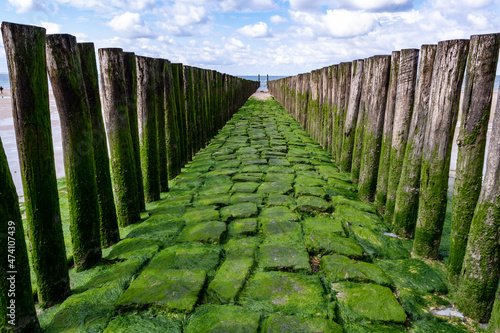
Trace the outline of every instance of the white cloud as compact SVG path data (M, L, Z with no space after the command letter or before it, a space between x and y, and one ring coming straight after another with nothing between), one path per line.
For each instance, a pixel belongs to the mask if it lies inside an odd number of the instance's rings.
M359 0L341 0L341 4L342 4L344 8L350 8L371 11L395 11L406 10L412 7L413 0Z
M41 9L43 8L43 4L42 2L41 4L39 0L8 0L8 1L13 7L17 8L17 12L20 13L24 13L32 10Z
M55 23L47 22L43 21L40 21L40 25L46 29L46 33L49 34L57 34L61 32L61 25Z
M243 11L247 12L248 11L252 12L259 11L266 11L271 10L279 8L278 7L273 0L221 0L220 3L220 8L225 12L239 12Z
M474 27L480 29L484 29L488 28L489 24L488 19L484 16L480 14L476 14L470 13L467 15L467 20L472 23Z
M290 8L295 10L306 11L319 10L323 1L321 0L288 0L290 4Z
M373 30L378 23L377 15L360 11L350 11L343 9L338 9L336 10L327 10L327 14L315 14L306 12L292 11L290 13L292 18L295 22L300 23L305 26L306 31L312 32L318 37L330 37L347 38L365 34Z
M465 8L462 7L473 8L482 8L492 4L495 0L429 0L433 7L440 9L453 10L457 11L461 11Z
M134 38L143 38L150 37L153 35L149 27L146 26L139 13L135 13L127 12L125 13L114 17L111 21L107 23L112 29L121 34L127 37Z
M232 51L235 51L245 49L245 44L240 40L236 38L233 37L228 39L222 39L226 41L225 48L226 50L234 52Z
M270 19L271 23L278 24L284 23L288 21L287 19L279 15L272 15Z
M208 19L207 13L204 7L198 6L194 6L176 3L171 10L171 14L173 14L173 20L176 25L185 26L193 24L205 23Z
M84 33L76 33L73 35L77 38L78 42L80 42L88 40L90 38Z
M251 25L247 25L239 29L238 28L238 32L248 37L255 38L268 38L272 37L272 33L271 29L269 29L266 23L262 22L258 22L258 23Z

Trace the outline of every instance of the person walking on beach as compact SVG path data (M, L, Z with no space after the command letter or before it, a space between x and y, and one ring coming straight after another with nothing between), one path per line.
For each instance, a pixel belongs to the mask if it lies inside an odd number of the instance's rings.
M3 86L0 86L0 93L2 96L3 99Z

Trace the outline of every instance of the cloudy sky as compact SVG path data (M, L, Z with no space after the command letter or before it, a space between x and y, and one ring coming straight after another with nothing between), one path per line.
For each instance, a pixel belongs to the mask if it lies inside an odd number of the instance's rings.
M390 52L404 48L418 48L423 44L433 44L446 39L467 38L475 34L500 32L500 0L177 0L171 1L135 0L0 0L0 20L44 26L48 33L67 33L75 35L79 41L93 41L97 47L120 47L144 56L160 57L193 66L214 69L235 75L292 75L309 71L324 66ZM0 46L0 73L7 72L3 42Z

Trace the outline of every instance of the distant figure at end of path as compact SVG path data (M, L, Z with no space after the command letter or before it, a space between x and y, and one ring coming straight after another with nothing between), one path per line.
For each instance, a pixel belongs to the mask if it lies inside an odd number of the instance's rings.
M4 90L3 86L0 86L0 96L1 94L3 99L3 88Z

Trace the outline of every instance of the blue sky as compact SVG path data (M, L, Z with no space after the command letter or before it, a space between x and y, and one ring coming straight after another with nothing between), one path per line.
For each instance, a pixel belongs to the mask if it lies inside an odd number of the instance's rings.
M193 66L213 69L235 75L293 75L330 65L407 48L418 48L423 44L434 44L441 40L470 37L475 34L500 32L499 0L179 0L173 1L131 0L0 0L1 11L0 20L44 26L48 33L67 33L75 35L79 41L94 42L97 48L106 47L119 47L140 55L163 58ZM8 72L3 42L0 46L0 73Z

